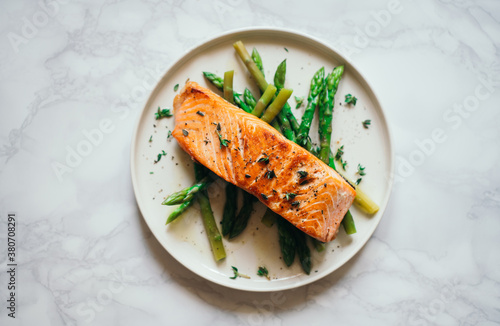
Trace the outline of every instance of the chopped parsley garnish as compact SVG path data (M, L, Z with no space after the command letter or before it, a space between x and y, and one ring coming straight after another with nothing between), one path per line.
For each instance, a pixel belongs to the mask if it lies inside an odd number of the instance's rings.
M216 132L219 138L220 144L220 148L221 150L222 146L227 147L230 142L230 140L224 139L220 133L221 129L221 126L219 122L217 125Z
M230 144L230 140L224 139L222 139L222 137L219 133L218 137L219 135L220 144L220 148L222 148L222 146L227 147L228 145L229 142Z
M245 278L250 279L250 277L244 274L239 273L237 268L233 266L231 266L233 271L234 275L233 277L230 277L230 279L236 279L237 277L241 277Z
M205 115L202 111L198 111L195 113L203 117Z
M346 169L347 161L343 161L343 159L341 162L343 170L345 171Z
M187 137L189 134L189 132L187 130L183 129L182 130L183 135Z
M344 161L342 157L344 153L343 148L344 150L344 145L342 145L337 151L335 157L336 160L340 161L341 164L344 171L346 170L347 161Z
M361 176L365 176L366 174L365 170L364 172L365 168L366 167L364 167L360 164L358 164L358 169L357 174L359 174Z
M359 184L362 180L362 178L358 178L355 182L356 185L360 185Z
M268 196L264 195L266 194L261 193L261 197L265 200L268 200Z
M159 106L155 115L156 120L163 118L165 118L173 116L173 115L170 111L170 109L161 109Z
M269 273L266 267L260 266L257 272L258 277L259 276L263 276L265 277L269 280L270 280Z
M287 201L291 199L293 199L298 195L294 193L285 193L285 197L284 197Z
M275 172L274 171L274 170L269 171L269 170L265 173L265 177L267 177L269 179L275 178L276 176Z
M355 106L357 102L357 98L356 97L351 95L352 94L347 94L345 97L345 103L349 104L349 103L353 105L354 106Z
M149 139L149 142L152 142L152 134Z
M150 174L154 174L154 172L150 172Z
M308 176L308 172L304 171L298 171L297 173L299 174L300 178L304 178Z
M268 155L264 153L265 157L260 158L257 162L259 163L263 163L268 164L269 162L269 157Z
M179 84L176 84L173 89L175 91L177 91L179 87Z
M161 159L162 156L166 156L167 154L163 149L161 154L160 152L157 157L157 160L154 161L154 164L158 163Z
M169 129L167 136L167 140L170 140L172 136L172 133Z
M367 129L368 129L371 124L371 120L368 119L362 122L364 128Z
M305 97L299 97L295 96L295 100L297 104L296 105L296 109L297 109L303 104L304 98Z
M299 180L299 185L304 185L310 183L311 179L303 179Z
M344 155L343 147L344 149L344 145L342 145L337 151L335 157L336 160L341 160L343 153Z
M297 207L299 206L300 202L299 201L295 201L291 203L292 206Z
M290 52L289 51L285 46L284 49L286 52Z

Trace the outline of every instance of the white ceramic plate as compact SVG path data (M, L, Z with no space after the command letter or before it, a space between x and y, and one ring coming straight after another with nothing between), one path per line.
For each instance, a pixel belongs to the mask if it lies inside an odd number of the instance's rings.
M189 51L170 67L149 97L138 122L132 143L131 158L132 179L136 198L145 221L158 240L170 254L188 269L210 281L232 288L251 291L273 291L293 288L316 281L336 270L357 253L371 236L381 219L390 194L392 183L390 176L393 169L393 155L388 127L380 104L371 87L355 67L331 47L311 37L291 31L265 28L255 28L231 32L210 40ZM375 216L367 216L355 207L351 209L359 232L349 237L342 228L336 239L327 245L327 250L321 253L312 250L312 271L310 275L304 274L297 259L290 268L286 267L281 257L276 226L268 228L259 221L266 208L259 202L255 204L255 210L244 233L232 241L224 241L227 257L223 262L215 263L204 230L197 204L193 205L181 218L165 227L165 220L174 207L160 205L167 195L192 184L194 180L193 163L187 154L182 151L174 139L167 140L168 131L174 128L174 118L155 121L154 114L158 107L171 108L175 93L174 86L180 83L180 90L188 78L216 90L203 78L202 71L209 71L223 76L224 71L235 69L234 90L241 92L248 86L257 97L258 91L232 47L236 40L242 40L250 52L255 46L262 56L266 78L271 81L277 66L282 60L287 59L287 79L286 86L293 89L296 96L307 96L310 80L317 69L323 66L330 72L336 65L345 64L345 70L335 101L332 146L334 153L340 145L344 145L344 158L348 163L346 175L355 180L358 162L366 167L367 173L360 186L381 208ZM220 220L224 199L224 183L220 181L209 188L210 199L216 219ZM359 98L356 107L340 104L348 92ZM242 274L250 275L250 279L230 279L233 274L231 266L237 267ZM270 273L271 281L256 275L259 266L266 266ZM299 122L306 104L295 110L295 102L292 96L290 103ZM315 119L310 133L314 141L317 137L317 123ZM163 149L167 153L156 165L154 161ZM362 121L371 119L370 129L363 128Z

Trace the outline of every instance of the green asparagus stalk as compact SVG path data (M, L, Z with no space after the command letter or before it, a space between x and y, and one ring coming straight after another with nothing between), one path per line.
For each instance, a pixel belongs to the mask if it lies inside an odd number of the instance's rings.
M318 104L319 100L319 96L321 93L323 88L324 72L324 66L316 72L311 81L309 94L308 97L308 103L303 115L299 130L297 134L297 143L302 146L305 146L307 142L309 132L316 108Z
M356 192L356 196L353 203L360 207L363 211L369 214L374 214L379 210L379 206L358 186L351 180L343 175L342 176L355 188ZM341 174L340 171L336 171L340 174Z
M196 197L196 194L189 199L188 199L182 203L173 211L171 213L167 219L166 224L170 223L179 217L191 206L194 201ZM201 180L206 176L208 172L200 166L196 165L195 166L194 170L195 172L195 179L197 180ZM212 182L213 181L208 181L206 186L205 187Z
M245 192L243 199L243 205L240 210L240 211L236 217L233 225L230 231L229 235L229 239L232 239L239 235L245 229L247 225L253 209L253 204L256 199L255 197Z
M228 235L234 224L236 215L237 196L238 190L236 186L231 183L227 183L225 191L226 195L226 199L221 223L223 236Z
M305 273L309 275L311 270L311 257L310 250L308 246L306 241L306 237L305 233L304 233L295 227L292 228L294 228L294 232L296 245L296 250L299 257L299 260L303 269Z
M317 252L321 252L325 250L326 246L326 243L320 241L314 238L310 237Z
M286 58L278 66L274 76L274 83L279 92L284 87L286 75ZM296 135L299 129L299 125L296 119L291 110L290 104L286 103L280 113L282 121L285 117L289 121L290 127Z
M355 186L356 192L356 196L354 200L354 203L364 210L366 213L370 214L374 214L379 210L379 206L365 193L358 187L360 186ZM353 185L352 181L350 181Z
M229 102L233 104L234 104L233 86L233 82L234 70L230 70L232 71L226 71L224 74L224 82L223 86L224 98Z
M205 176L204 178L194 184L194 185L172 194L165 199L162 203L162 205L176 205L184 203L190 201L196 194L202 190L206 189L213 180L209 176Z
M217 88L221 91L223 91L224 80L220 77L212 73L208 72L203 72L203 75Z
M327 76L323 90L320 96L320 103L319 114L320 126L319 130L320 138L320 147L319 158L328 165L330 165L335 171L336 169L333 158L331 160L331 152L330 145L331 141L332 125L331 126L334 103L334 96L337 90L340 79L343 73L344 67L341 66L334 69L332 73ZM347 234L352 234L356 233L356 228L352 215L349 210L342 220L342 224Z
M175 210L171 212L167 219L166 224L169 224L180 216L192 205L194 198L190 200L186 202L185 202L178 206Z
M281 128L278 121L276 121L276 119L272 121L271 124L277 131L281 133Z
M279 113L277 118L281 128L281 131L286 138L295 142L296 138L295 132L293 129L292 124L290 120L285 111L290 108L287 102ZM286 60L283 60L278 66L275 73L274 77L274 81L276 88L277 86L278 91L284 88L285 79L286 73ZM291 114L291 108L290 111Z
M209 242L210 243L215 260L218 261L226 257L225 250L222 241L222 237L217 227L211 206L208 197L206 190L203 190L198 193L197 197L200 207L202 215L202 219ZM194 168L196 181L199 183L207 176L208 171L202 164L195 163Z
M209 81L216 87L223 92L224 88L224 80L220 77L216 75L213 73L207 72L203 72L203 74L207 79ZM235 104L246 112L251 112L253 108L253 106L250 108L242 97L244 97L244 95L237 93L233 91L233 96L234 104Z
M340 66L335 68L331 74L329 74L326 80L326 84L321 95L321 106L319 118L320 128L319 126L320 144L320 149L319 158L329 165L329 159L331 148L330 150L332 127L332 120L334 104L334 97L337 91L339 82L344 70L344 66Z
M267 209L262 218L261 217L261 221L265 226L270 227L274 225L276 221L277 217L281 217L272 211L273 210Z
M276 87L280 89L284 87L286 75L286 59L279 64L276 70L274 77L274 83Z
M290 89L282 88L274 100L264 113L261 119L267 123L271 123L277 115L281 112L283 107L291 95L293 91Z
M248 88L245 88L243 95L243 97L245 104L249 107L253 109L256 105L256 100L255 98Z
M263 74L255 63L250 56L248 52L241 41L238 41L232 45L255 80L260 90L264 92L267 87L268 83L267 83Z
M233 94L233 98L236 106L237 106L244 110L245 112L249 113L253 110L242 100L242 94L241 94L234 92Z
M355 182L351 180L342 174L341 171L337 170L335 166L333 153L330 153L330 166L334 169L346 180L355 188L356 192L356 196L354 202L359 207L365 212L369 214L375 214L379 210L379 206L365 193L361 190L359 186L355 185Z
M258 101L253 110L251 113L252 114L258 117L260 117L265 108L266 108L273 98L277 90L275 86L271 84L269 84L259 100Z
M282 217L277 217L276 221L277 221L279 241L282 254L284 262L287 266L291 266L295 258L296 248L296 239L294 235L295 230L295 226L294 226Z
M262 60L259 53L256 48L253 48L252 54L251 55L252 59L261 72L262 72L263 76L265 75L264 72Z
M352 235L350 234L355 234L357 231L353 217L349 209L346 214L342 220L342 224L346 233L347 234Z
M205 228L213 253L215 260L218 261L226 257L226 255L222 241L222 237L217 227L206 191L206 189L198 194L198 198Z

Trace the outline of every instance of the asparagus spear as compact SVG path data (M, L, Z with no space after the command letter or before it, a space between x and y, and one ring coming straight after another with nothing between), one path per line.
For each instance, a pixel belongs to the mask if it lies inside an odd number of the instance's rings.
M226 257L226 255L222 241L222 237L218 230L208 198L206 191L207 190L203 190L198 196L198 200L200 205L203 221L208 238L212 249L215 260L218 261Z
M341 66L334 69L332 73L327 76L324 88L320 96L320 109L319 107L320 125L319 131L320 137L320 147L319 158L335 170L336 170L335 164L333 158L331 158L331 151L330 147L332 127L331 125L334 103L334 96L337 90L340 79L343 73L344 67ZM352 234L356 233L355 224L351 213L348 211L342 220L342 224L347 234Z
M356 192L356 196L354 200L354 203L358 206L364 211L369 214L374 214L379 210L379 206L365 193L361 190L359 186L356 186L354 182L348 178L342 175L344 179L345 179L355 188ZM341 174L338 170L337 173Z
M245 104L249 107L253 109L256 105L256 100L248 88L245 88L243 95L243 97Z
M319 158L329 165L329 159L331 148L330 150L332 127L332 118L334 103L334 96L338 88L339 82L344 70L344 66L339 66L334 69L332 73L327 76L326 83L320 101L322 101L321 105L319 122L320 124L319 132L320 138L320 149Z
M208 239L212 249L215 260L218 261L226 257L225 250L222 241L222 237L217 227L213 214L206 190L202 190L202 191L198 193L197 198L201 209L202 217L203 222ZM196 181L199 182L207 175L207 170L202 164L195 163L194 168Z
M286 73L286 59L279 64L275 73L274 79L274 83L278 90L278 91L284 88L285 79ZM286 103L282 111L283 116L288 120L291 128L296 135L299 129L299 125L296 119L291 110L290 104Z
M240 234L245 229L247 225L253 209L253 203L256 199L255 197L245 192L244 201L243 205L240 210L240 211L236 217L233 225L230 231L229 235L229 239L232 239Z
M232 71L226 71L224 74L224 82L223 86L224 98L229 102L233 104L234 104L233 86L233 82L234 70L230 70Z
M263 74L255 63L250 56L248 52L241 41L237 41L233 46L247 68L251 74L258 86L263 93L267 87L268 83L267 83Z
M224 80L220 77L216 75L213 73L207 72L203 72L203 75L217 88L222 91L224 90ZM234 104L241 108L246 112L251 112L252 110L246 103L245 101L241 99L242 95L233 91L233 96Z
M274 100L269 106L262 117L260 118L264 121L268 123L271 123L274 119L282 110L282 109L286 103L286 102L291 95L293 90L284 88L280 90L280 91Z
M320 241L314 238L310 237L317 252L321 252L325 250L326 246L326 243Z
M276 89L275 85L269 84L259 100L258 101L253 110L251 113L252 114L258 117L260 117L265 108L267 107L270 102L273 98L277 89Z
M294 235L294 230L292 229L296 227L283 218L279 216L276 220L278 228L278 232L280 247L282 252L283 260L287 266L291 266L295 258L296 248L296 239Z
M316 72L311 81L309 94L308 99L308 103L303 115L299 130L297 134L297 143L302 146L306 145L310 128L314 115L317 106L319 101L319 96L321 93L323 88L324 70L324 66Z
M176 205L184 203L191 200L196 194L202 190L206 189L213 180L209 176L205 176L205 177L195 183L194 185L172 194L165 199L162 203L162 205Z
M292 127L292 123L286 113L288 110L291 114L291 109L287 102L281 110L278 115L278 121L281 127L281 131L286 138L295 142L296 141L295 132ZM275 73L274 78L274 83L278 90L280 90L284 87L286 72L286 58L278 66Z
M280 88L284 88L285 79L286 75L286 59L279 64L276 70L273 81L276 87L282 89Z
M245 111L245 112L250 113L252 110L241 98L242 95L238 93L234 92L233 94L233 98L236 105Z
M202 184L200 188L193 195L186 199L187 195L182 198L183 202L169 215L167 219L166 224L170 223L182 215L193 203L197 193L207 187L212 181L207 179L207 182L202 181L204 177L208 174L203 170L195 166L195 176L196 180L200 180ZM189 189L185 189L180 192L175 193L178 194L182 192L187 193L192 193ZM177 198L177 200L181 200L181 198ZM171 198L174 194L168 197ZM195 185L189 188L193 188L196 184Z
M176 208L168 217L166 223L167 224L171 223L173 221L179 217L184 212L190 207L193 202L194 197L193 199L183 203Z
M222 78L212 73L208 72L203 72L203 75L216 87L220 90L223 91L223 88L224 82Z
M261 222L268 227L270 227L274 225L278 216L279 219L279 215L278 215L271 210L269 209L268 208L261 219Z
M303 269L305 273L309 275L311 270L311 257L310 250L308 246L306 241L306 237L305 233L304 233L295 227L294 228L294 233L296 245L296 250L299 257L299 260Z
M252 59L255 63L256 65L262 73L264 76L264 72L262 60L259 53L256 48L253 48L252 55L251 54Z

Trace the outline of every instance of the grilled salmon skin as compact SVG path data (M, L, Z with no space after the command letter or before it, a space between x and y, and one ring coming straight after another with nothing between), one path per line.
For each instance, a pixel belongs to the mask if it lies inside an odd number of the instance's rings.
M172 134L183 149L196 161L202 164L222 178L252 194L272 210L286 219L305 233L323 242L328 242L335 238L342 219L354 200L355 190L336 172L306 150L285 138L270 125L236 107L211 91L193 82L188 82L174 100L175 127Z

